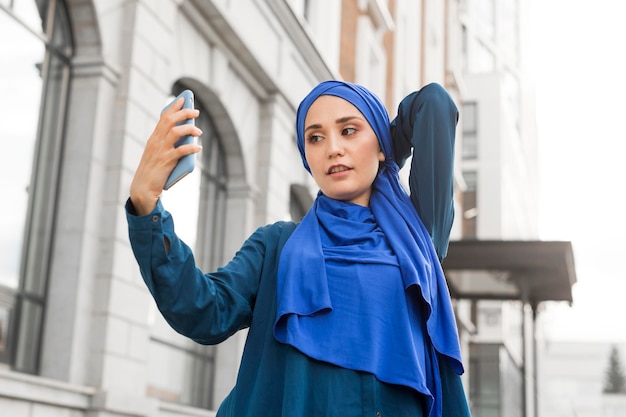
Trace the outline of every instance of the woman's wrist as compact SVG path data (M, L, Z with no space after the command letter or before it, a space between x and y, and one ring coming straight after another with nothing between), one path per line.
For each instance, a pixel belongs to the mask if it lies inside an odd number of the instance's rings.
M137 216L141 216L146 215L152 212L155 208L159 199L149 198L142 198L141 196L130 194L130 202L132 205Z

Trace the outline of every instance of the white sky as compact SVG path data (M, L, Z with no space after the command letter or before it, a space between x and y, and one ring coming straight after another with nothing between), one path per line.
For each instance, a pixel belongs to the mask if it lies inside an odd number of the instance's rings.
M572 240L578 281L573 290L574 303L571 308L563 304L551 305L543 316L552 339L567 340L597 340L613 342L626 342L626 173L626 22L626 0L534 0L532 35L537 99L539 145L541 154L541 198L540 228L542 240Z

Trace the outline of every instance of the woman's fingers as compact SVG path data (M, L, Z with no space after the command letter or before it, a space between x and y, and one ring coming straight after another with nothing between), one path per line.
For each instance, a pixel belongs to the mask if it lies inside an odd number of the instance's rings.
M179 159L186 155L199 152L202 147L194 143L174 147L176 143L182 136L190 135L196 137L201 135L202 131L191 123L182 123L188 119L194 119L199 116L199 111L195 109L181 109L184 100L180 99L163 111L152 133L146 143L143 153L131 184L130 196L138 215L146 214L153 210L161 194L168 177Z

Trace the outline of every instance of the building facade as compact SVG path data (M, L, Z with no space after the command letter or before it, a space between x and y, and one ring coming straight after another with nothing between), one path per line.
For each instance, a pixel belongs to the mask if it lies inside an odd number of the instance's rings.
M0 5L0 53L6 65L0 66L1 136L8 152L2 152L0 168L5 177L0 264L0 411L10 417L210 416L233 385L246 331L217 346L200 346L178 335L165 324L144 285L130 249L123 206L145 142L168 100L184 88L193 89L202 116L196 121L204 133L200 140L203 146L195 172L163 195L164 204L173 213L178 233L195 249L198 264L209 270L225 263L255 228L272 221L302 217L316 191L313 182L301 165L294 134L295 110L301 98L319 81L336 77L365 84L383 98L392 116L401 97L429 82L440 82L461 103L459 2L449 0L315 0L159 0L1 0ZM455 223L454 235L460 238L461 226ZM458 187L464 182L459 172Z
M461 45L463 90L461 117L463 133L460 168L465 184L463 191L462 239L488 241L531 241L538 238L538 159L533 80L528 79L527 58L530 2L515 0L465 0L460 2ZM534 313L523 296L510 298L493 295L489 301L482 295L469 301L474 332L469 343L470 387L474 416L522 417L536 415L536 376L534 372ZM474 281L491 275L492 284L508 283L513 271L475 271ZM495 253L485 253L486 257L497 257Z

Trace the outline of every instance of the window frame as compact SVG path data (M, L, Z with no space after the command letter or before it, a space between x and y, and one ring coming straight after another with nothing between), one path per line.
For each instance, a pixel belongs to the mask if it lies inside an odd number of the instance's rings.
M41 32L32 27L27 20L15 12L15 2L0 7L0 12L4 12L44 43L44 55L39 67L42 80L41 98L36 131L34 155L28 190L28 198L18 276L18 287L14 290L1 285L0 292L5 306L11 304L7 309L9 317L8 322L6 351L0 357L0 362L6 363L14 370L25 373L38 374L40 370L43 331L53 240L57 210L57 199L64 141L67 107L72 75L71 61L74 51L74 42L69 11L64 0L37 1L42 25Z

